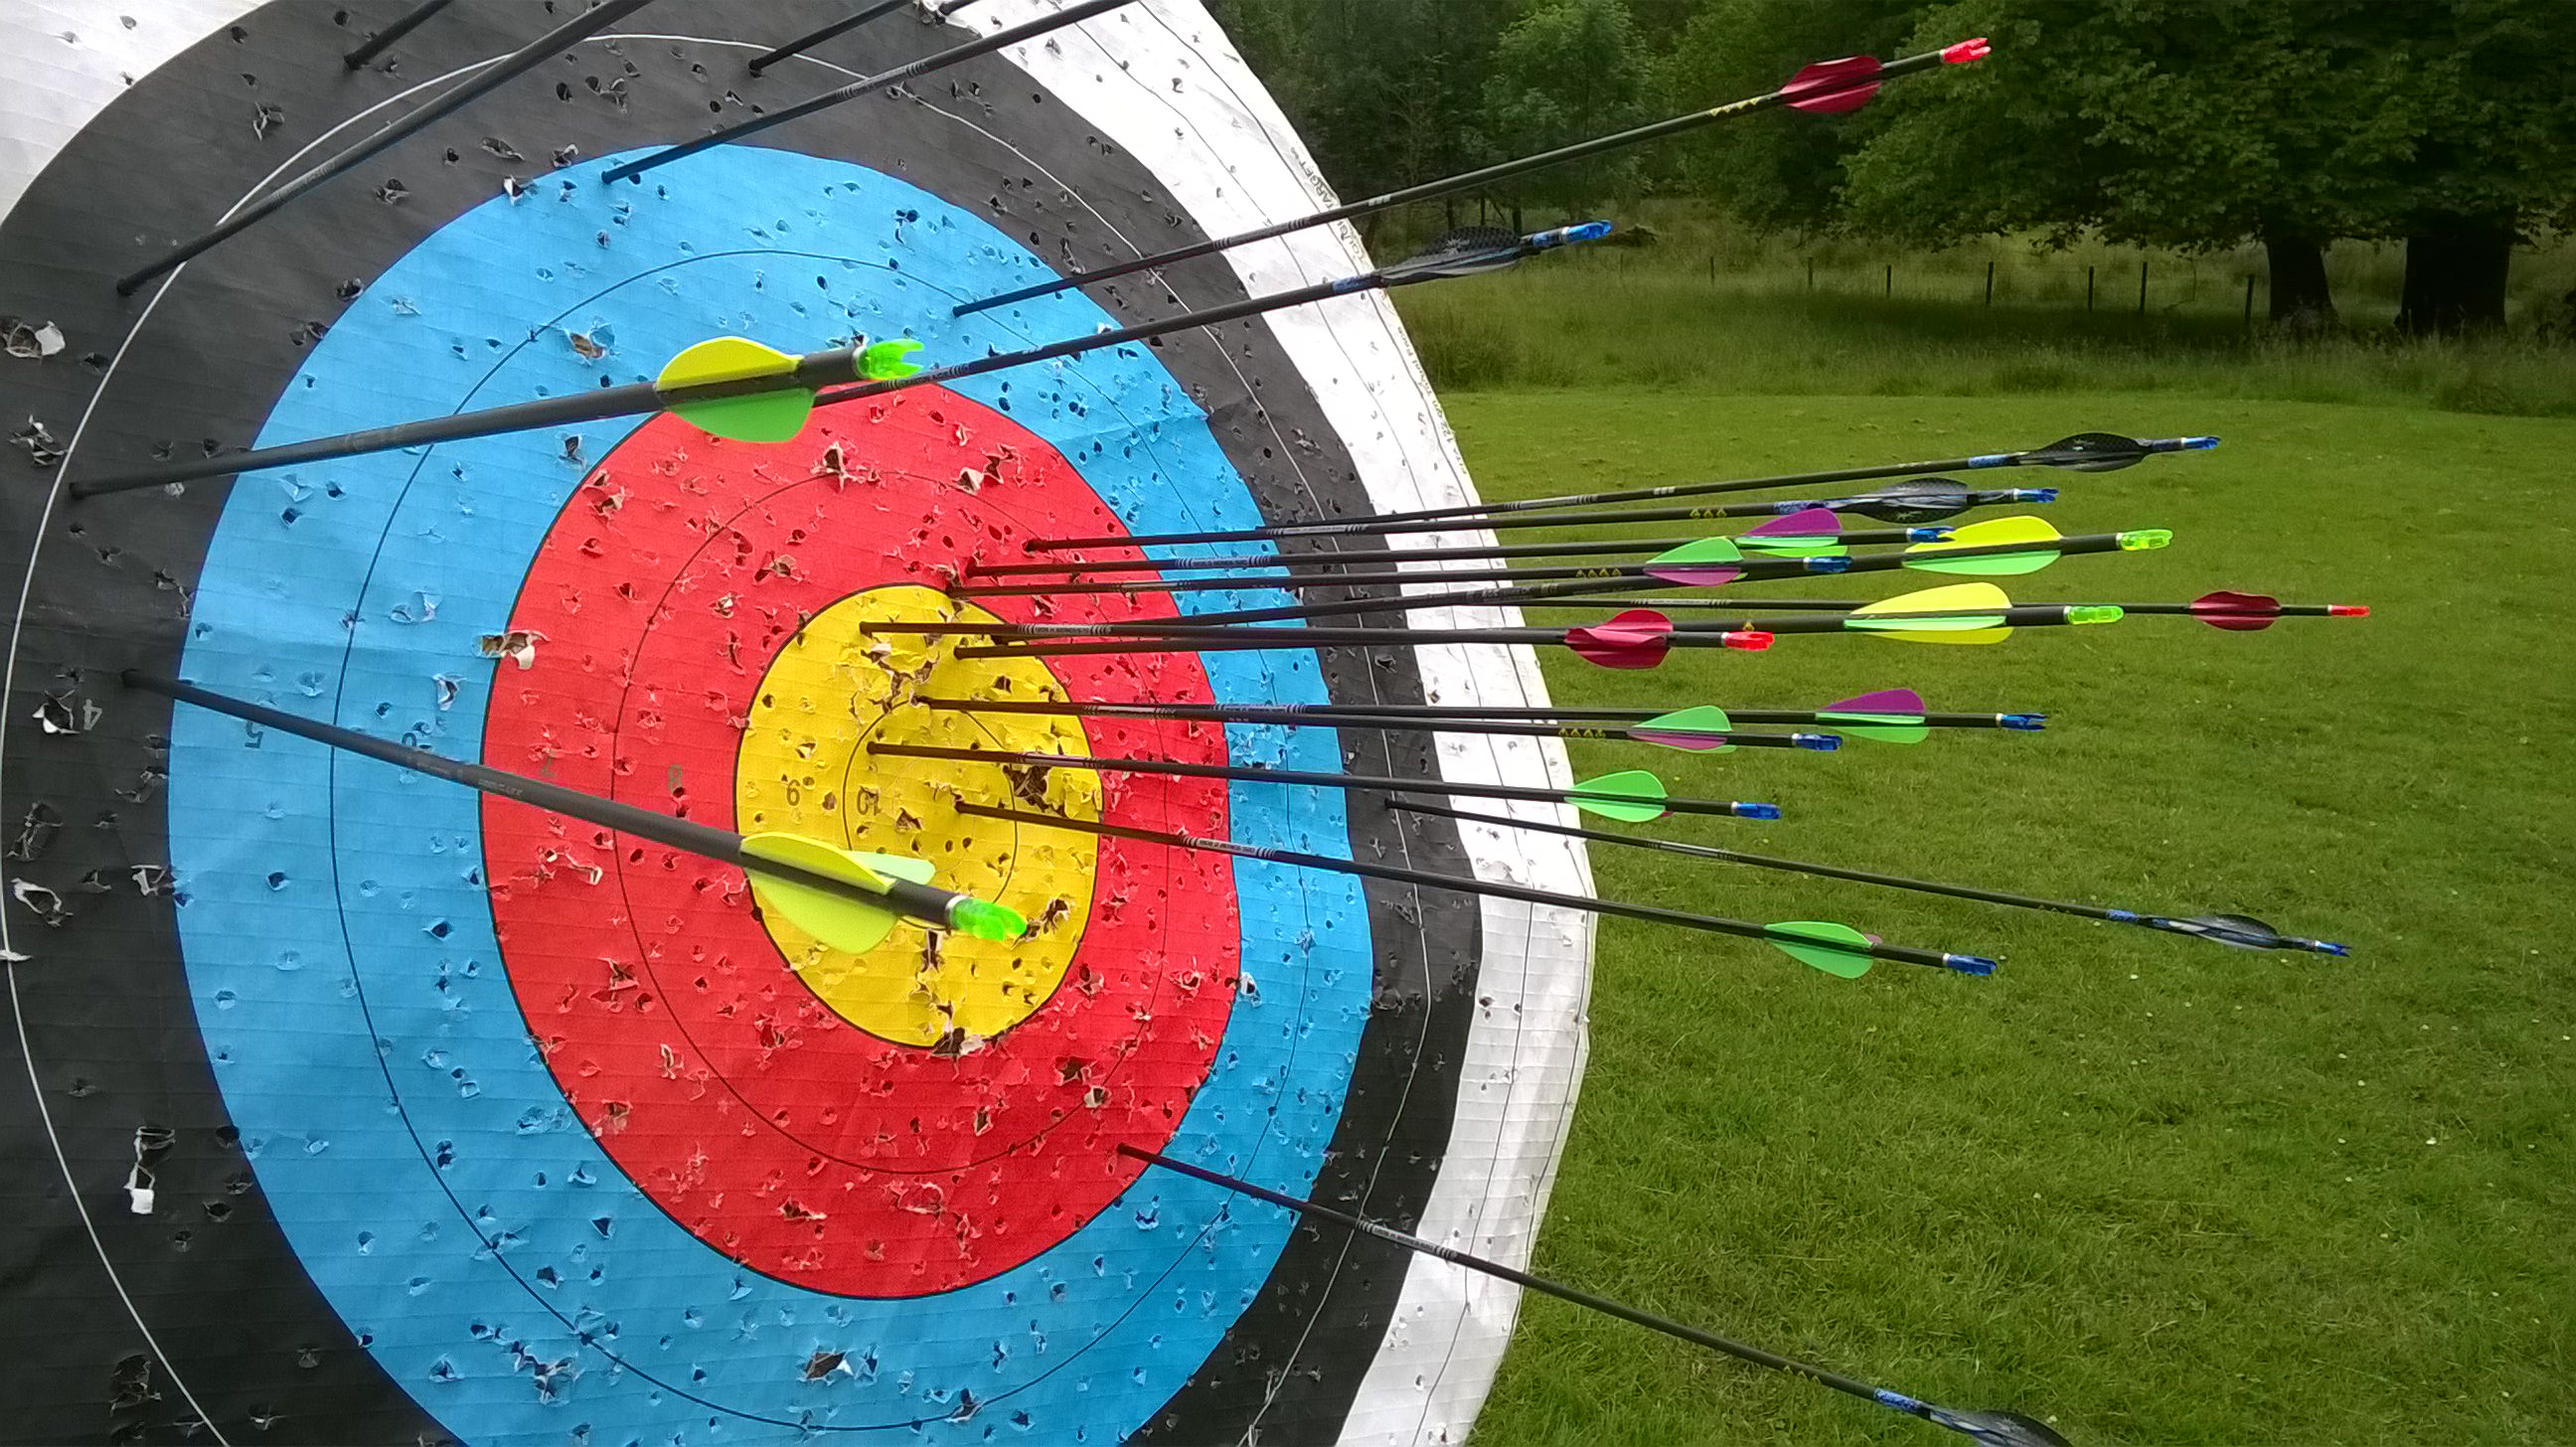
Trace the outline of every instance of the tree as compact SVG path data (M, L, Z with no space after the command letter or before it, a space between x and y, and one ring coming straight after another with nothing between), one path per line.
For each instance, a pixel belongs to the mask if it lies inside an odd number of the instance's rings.
M1484 125L1497 151L1514 155L1555 147L1643 122L1648 89L1644 42L1624 0L1540 0L1497 41L1484 91ZM1564 216L1634 185L1639 159L1631 151L1542 170L1513 181L1516 194Z

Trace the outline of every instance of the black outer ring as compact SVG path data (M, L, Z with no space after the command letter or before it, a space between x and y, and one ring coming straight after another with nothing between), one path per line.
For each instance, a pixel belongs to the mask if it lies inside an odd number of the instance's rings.
M59 892L73 918L49 929L24 904L0 901L27 962L12 966L22 1013L0 1037L0 1082L23 1078L22 1030L99 1246L67 1199L35 1102L5 1083L2 1278L13 1283L0 1435L30 1441L205 1441L157 1346L228 1441L433 1442L446 1435L381 1371L302 1274L237 1147L193 1020L168 895L139 892L132 871L169 857L158 789L168 705L117 691L119 668L175 669L191 592L226 486L45 506L57 474L16 448L0 460L0 527L16 549L43 533L16 659L0 817L12 876ZM570 143L586 156L675 140L843 79L793 61L757 81L740 69L750 49L643 40L587 44L325 187L129 301L115 297L113 278L214 217L326 125L432 76L508 51L537 23L528 6L455 6L395 47L395 67L348 73L339 54L407 9L408 0L276 1L136 82L54 161L0 228L0 314L56 323L72 344L42 363L0 358L0 420L34 419L66 442L99 389L101 368L154 304L81 435L74 475L147 461L157 448L245 442L345 299L340 294L515 177L540 180L551 152ZM1067 121L1069 110L1004 61L985 58L922 83L922 98L1009 139L1025 156L901 101L863 100L763 139L872 166L992 217L1062 265L1094 266L1134 255L1091 216L1155 247L1198 237L1148 173ZM1446 1148L1476 989L1480 917L1471 899L1369 885L1376 1001L1317 1199L1408 1228L1418 1220ZM1145 1435L1174 1442L1333 1439L1389 1321L1410 1258L1393 1246L1301 1226L1261 1295ZM1354 469L1263 323L1158 344L1269 518L1307 519L1369 512ZM776 45L840 16L843 0L692 0L629 24ZM1466 873L1455 829L1354 800L1350 826L1359 855ZM960 31L896 18L817 47L816 56L866 74L958 42ZM1403 653L1325 652L1326 684L1334 701L1420 702L1420 679ZM1436 778L1427 736L1347 735L1355 770ZM127 1212L123 1187L144 1125L172 1132L152 1158L159 1204L148 1218ZM1243 295L1219 258L1174 273L1193 305ZM1095 293L1123 321L1174 309L1151 284ZM37 716L48 695L104 710L85 733L50 733ZM97 1259L109 1255L156 1342L148 1344ZM284 111L262 139L251 124L262 104ZM1078 183L1087 211L1038 172ZM376 199L389 177L407 188L398 204Z

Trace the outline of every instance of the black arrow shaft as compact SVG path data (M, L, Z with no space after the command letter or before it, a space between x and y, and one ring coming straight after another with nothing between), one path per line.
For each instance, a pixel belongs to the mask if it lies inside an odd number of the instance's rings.
M343 56L345 67L353 71L361 69L384 50L447 7L452 0L421 0L413 8Z
M689 403L817 387L852 375L858 353L854 347L827 348L798 358L791 372L665 388L649 380L274 446L124 471L70 484L75 498L87 498L206 478L641 414Z
M298 198L522 74L547 62L566 48L609 27L651 0L605 0L595 8L582 11L444 94L243 206L234 215L119 279L115 289L120 296L131 296L144 282L173 269L264 220Z
M1550 166L1686 132L1723 119L1777 107L1794 99L1815 99L1852 90L1939 64L1943 56L1937 51L1888 61L1871 74L1846 83L1807 88L1783 87L1772 92L1704 109L1325 209L1296 218L1075 273L959 305L953 311L961 315L1031 299L1141 271L1166 266L1326 224L1353 219L1401 205L1460 192Z
M756 77L770 66L906 7L914 0L874 0L842 19L828 24L752 58L745 67Z
M1119 1153L1318 1220L1324 1220L1397 1247L1508 1282L1764 1368L1803 1377L1839 1392L1883 1405L1890 1405L1877 1388L1840 1374L1666 1318L1484 1258L1416 1237L1360 1216L1315 1204L1122 1142L1116 1147Z
M1063 8L852 83L608 170L603 179L612 182L636 178L645 172L709 149L731 143L774 127L892 87L936 71L1048 33L1126 4L1131 0L1077 0Z
M1428 787L1424 780L1336 773L1167 761L871 743L867 751L875 756L1215 779L1242 782L1323 787L1364 792L1423 791ZM1669 812L1730 817L1745 806L1737 802L1684 798L1647 799L1575 788L1560 789L1440 782L1439 792L1468 796L1551 803L1657 804Z
M1510 721L1638 723L1674 710L1651 708L1489 707L1479 705L1383 704L1323 705L1200 705L990 700L919 696L912 701L933 710L969 712L1213 722L1290 723L1355 718L1453 719ZM1736 723L1833 725L1839 721L1819 710L1725 709ZM2006 728L2005 715L1956 712L1926 713L1906 716L1933 727Z
M1404 562L1657 553L1700 540L1692 536L1403 549L1369 549L1351 552L1246 554L1209 558L1142 558L1130 561L1085 560L1009 563L969 562L963 572L972 577L1194 572L1239 569L1322 569ZM1803 536L1737 537L1748 551L1796 545L1833 546L1937 541L1948 529L1892 527ZM953 596L997 594L1001 589L972 585L951 590ZM1087 589L1108 590L1125 584L1096 584Z
M749 854L739 834L497 768L459 760L307 718L169 678L128 670L121 677L126 685L328 747L630 835L684 853L787 880L881 909L888 909L944 925L950 908L962 895L889 876L886 892Z
M1398 797L1389 800L1390 807L1404 811L1639 848L1781 872L1837 879L1927 894L2117 922L2136 922L2122 912L2068 902L1743 852L1702 845L1452 809Z

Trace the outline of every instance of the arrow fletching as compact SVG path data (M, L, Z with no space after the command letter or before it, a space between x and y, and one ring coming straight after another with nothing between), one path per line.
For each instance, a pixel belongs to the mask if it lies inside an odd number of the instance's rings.
M2260 631L2268 628L2280 615L2281 604L2276 597L2226 590L2216 590L2193 600L2189 606L2190 615L2216 628L2227 631Z
M1898 641L1967 645L1998 644L2011 636L2013 629L2005 622L2004 611L2012 606L2009 597L1993 584L1980 582L1938 587L1875 602L1847 616L1846 627ZM1877 615L1939 613L1947 616L1928 618L1883 617Z
M2019 454L1999 454L1977 459L1972 466L2046 466L2085 472L2103 472L2130 467L2151 454L2189 450L2206 450L2218 446L2219 439L2211 435L2149 440L2102 432L2086 432Z
M1878 941L1852 927L1834 922L1810 921L1786 921L1765 925L1766 940L1791 958L1839 978L1856 979L1868 973L1873 961L1867 950Z
M813 394L802 386L784 383L779 390L672 404L671 413L716 437L749 442L782 442L799 435L813 407ZM663 390L722 382L742 381L774 376L791 378L800 359L744 337L727 336L696 343L675 356L654 381Z
M1874 56L1855 56L1809 64L1798 71L1780 90L1784 103L1792 108L1814 114L1840 114L1858 110L1875 97L1881 87L1876 78L1884 67Z
M1911 689L1891 689L1872 692L1835 702L1817 711L1818 722L1831 724L1848 736L1892 744L1914 744L1923 742L1931 732L1923 717L1927 711L1923 700Z
M1621 822L1638 823L1650 822L1668 815L1664 802L1669 796L1663 780L1646 770L1628 770L1577 782L1567 800L1580 811Z
M2042 547L2031 551L1958 558L1941 558L1942 551L1965 547L1985 547L2029 543L2042 545L2059 541L2063 535L2046 520L2032 516L2015 516L1977 521L1955 527L1948 539L1911 546L1905 550L1905 566L1910 569L1974 576L2012 576L2035 572L2058 560L2059 552Z
M1706 752L1732 752L1735 746L1728 737L1733 728L1732 720L1723 709L1713 705L1700 705L1665 713L1628 726L1625 732L1630 739L1677 749Z
M2338 943L2282 934L2267 922L2246 915L2214 914L2184 918L2141 916L2132 921L2168 932L2193 935L2228 947L2253 951L2282 950L2325 954L2339 957L2349 955L2349 948Z
M1414 256L1370 276L1351 279L1354 290L1372 279L1391 286L1439 277L1456 277L1504 269L1537 252L1569 244L1598 239L1612 229L1607 221L1592 221L1524 235L1500 227L1478 226L1456 228L1436 238Z
M1839 541L1841 530L1839 515L1829 508L1811 507L1764 522L1734 539L1739 549L1751 549L1768 555L1789 557L1804 556L1840 557L1848 554Z
M1568 649L1588 662L1607 668L1630 670L1647 669L1661 665L1669 651L1672 622L1668 616L1651 610L1631 609L1596 624L1570 629L1565 636Z
M1641 567L1645 575L1682 586L1697 587L1718 587L1742 575L1742 555L1734 538L1715 536L1696 540L1658 554Z
M773 912L832 949L861 954L885 940L899 917L890 909L882 909L785 877L764 873L754 864L747 869L754 895L765 911ZM883 895L892 877L928 884L935 870L928 861L847 851L804 836L784 833L746 835L742 847L744 855L836 879Z
M2074 1447L2068 1439L2040 1421L2016 1412L1962 1412L1922 1403L1925 1419L1990 1447Z
M1935 522L1954 517L1974 504L1972 490L1955 480L1935 477L1903 481L1858 494L1847 500L1847 509L1883 521L1895 523Z

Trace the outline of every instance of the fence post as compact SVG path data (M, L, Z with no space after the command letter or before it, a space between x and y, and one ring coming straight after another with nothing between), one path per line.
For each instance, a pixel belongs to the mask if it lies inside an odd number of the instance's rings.
M1993 303L1994 291L1995 263L1990 259L1986 266L1985 289L1985 305L1990 308Z
M1710 284L1714 287L1717 277L1717 259L1713 253L1707 258L1707 271Z
M2253 317L2256 279L2250 272L2245 279L2245 289L2243 318L2246 325L2250 327Z
M2089 314L2095 309L2095 267L2088 264L2087 269L2086 308Z
M1888 299L1892 299L1893 287L1893 270L1892 263L1888 263L1885 269L1885 295Z
M1811 295L1815 290L1815 260L1811 257L1806 260L1806 289Z
M2138 315L2142 320L2145 316L2147 308L2148 260L2142 256L2140 264Z

